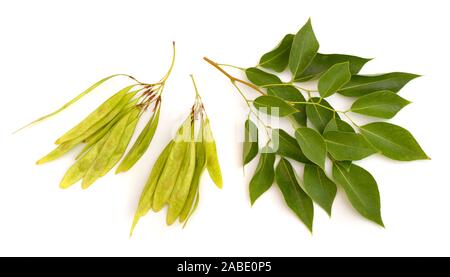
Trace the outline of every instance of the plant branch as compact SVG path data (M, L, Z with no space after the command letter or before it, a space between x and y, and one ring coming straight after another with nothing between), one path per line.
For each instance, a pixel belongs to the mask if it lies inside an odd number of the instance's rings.
M229 78L232 83L238 82L243 84L253 89L262 95L265 95L265 92L264 92L257 86L253 84L235 77L231 75L222 68L221 68L219 64L213 61L206 57L202 58L207 62L213 66L217 69L227 77Z

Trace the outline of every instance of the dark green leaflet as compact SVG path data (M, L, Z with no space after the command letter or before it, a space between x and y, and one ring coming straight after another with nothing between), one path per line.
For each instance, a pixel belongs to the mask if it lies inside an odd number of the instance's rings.
M306 104L301 104L295 103L297 104L293 104L293 108L294 107L300 112L297 112L289 116L294 121L294 125L296 128L299 127L303 127L307 125Z
M274 169L275 155L270 147L265 147L260 155L260 159L256 170L250 182L249 189L251 204L253 205L256 200L265 192L271 187L274 179Z
M349 171L352 164L352 161L339 161L339 165L345 169L345 170Z
M148 212L152 206L153 196L156 186L162 171L164 167L170 152L173 145L173 141L170 141L161 153L153 166L153 167L147 181L141 194L137 209L134 218L132 226L130 232L130 237L132 234L134 229L140 218Z
M298 89L291 85L281 85L269 87L267 92L269 96L275 96L289 102L296 102L305 101L305 99L301 93Z
M308 104L307 106L306 104L306 111L307 117L313 125L322 134L324 130L328 123L333 117L337 117L338 115L333 112L333 111L317 105ZM319 100L320 104L327 107L332 108L330 104L327 101L323 99L320 101L320 98L316 97L314 97L309 100L309 102L319 103Z
M325 54L317 53L311 63L306 69L303 73L296 75L295 80L297 82L302 82L317 78L318 78L333 65L339 63L346 62L350 62L350 71L352 75L357 74L366 63L372 59L368 59L355 56L338 54Z
M420 76L418 75L407 73L398 72L389 73L378 75L353 75L350 81L341 89L337 92L345 96L354 97L362 96L370 93L382 90L388 90L393 92L397 92L405 85L410 81Z
M284 85L282 86L274 86L267 89L267 94L272 96L276 96L286 101L293 102L304 102L306 101L304 97L298 89L291 85ZM296 127L306 126L307 119L306 112L306 105L302 103L293 103L292 106L298 111L289 116L299 125Z
M310 18L305 25L301 28L295 36L293 40L291 49L289 59L288 65L293 77L298 75L305 71L305 70L310 64L316 55L319 48L319 44L314 34L311 23Z
M360 160L369 156L377 152L367 140L360 134L345 132L333 131L329 131L324 134L325 141L327 145L327 149L328 151L334 159L340 161L344 160L345 161L349 160L351 161Z
M275 149L277 154L281 156L295 160L299 162L306 163L312 163L306 157L303 153L298 144L295 138L291 136L282 129L274 129L272 132L272 139L273 143L278 142L278 147L279 148Z
M243 147L243 165L245 165L254 159L258 153L259 148L258 147L258 130L256 125L249 119L248 118L245 122L244 138Z
M276 84L280 84L282 83L280 79L275 75L266 72L257 68L253 67L245 70L246 75L248 80L254 84L258 86L262 86Z
M280 98L275 96L260 96L253 101L253 105L260 111L269 114L269 115L282 117L294 114L295 113L299 111L293 107Z
M346 169L337 162L333 163L333 176L337 183L342 186L348 198L352 205L361 215L374 222L382 226L384 226L381 216L380 207L380 197L376 181L369 172L362 168L353 164L351 165L349 170Z
M320 166L323 170L325 167L325 162L327 150L326 148L326 144L322 136L318 132L313 129L306 127L301 127L296 130L295 135L297 141L299 145L305 156L312 162Z
M269 52L265 53L260 59L259 66L266 68L271 69L277 72L281 72L285 70L287 66L291 48L294 37L295 36L291 34L287 34L282 40L277 47Z
M142 156L148 148L152 140L158 125L160 112L160 105L154 113L143 130L142 131L134 144L120 164L115 172L118 173L128 171Z
M339 63L332 66L321 76L318 82L318 89L321 97L327 97L333 94L349 81L351 77L351 74L349 66L349 62L342 62L344 63Z
M276 178L276 182L282 193L286 203L297 216L306 226L312 233L313 220L314 212L313 203L310 197L303 191L298 182L295 174L291 164L285 159L281 158L276 169L275 178Z
M332 205L335 198L337 189L335 183L329 179L323 170L319 167L315 165L311 164L306 164L304 168L303 183L303 187L307 194L328 213L329 216L331 216Z
M333 131L348 132L355 133L355 131L351 125L344 121L338 118L332 118L326 126L323 132L325 134L326 132Z
M361 132L368 141L385 156L392 159L402 161L408 161L425 159L429 159L429 158L409 131L399 126L384 122L375 122L359 127L361 128Z
M398 95L390 91L385 90L383 91L374 92L359 98L353 103L351 107L351 111L357 113L375 117L384 118L389 119L395 116L402 108L411 103Z

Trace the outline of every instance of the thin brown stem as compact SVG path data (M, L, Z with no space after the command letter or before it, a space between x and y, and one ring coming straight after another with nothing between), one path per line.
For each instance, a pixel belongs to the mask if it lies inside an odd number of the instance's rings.
M222 68L221 68L219 64L213 61L206 57L202 58L207 62L213 66L217 69L227 77L229 78L232 83L238 82L247 86L253 89L262 95L265 95L265 92L264 92L257 86L253 84L235 77L231 75Z

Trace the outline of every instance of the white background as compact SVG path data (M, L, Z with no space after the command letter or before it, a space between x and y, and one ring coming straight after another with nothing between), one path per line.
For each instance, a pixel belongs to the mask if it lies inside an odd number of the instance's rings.
M0 88L1 102L0 255L73 256L83 255L134 256L344 256L450 255L450 208L448 107L449 99L449 7L446 1L325 1L72 1L2 1L0 5ZM245 105L226 78L202 60L205 55L217 61L247 67L256 64L261 54L271 49L287 33L296 32L306 21L311 16L322 53L344 53L376 58L365 66L362 73L404 71L425 75L409 83L400 93L413 103L400 112L392 122L403 126L412 132L432 160L403 163L376 156L358 163L372 172L379 185L385 229L376 226L355 213L340 190L336 198L331 219L319 208L315 208L314 235L310 234L284 203L279 190L275 185L250 208L247 183L256 165L255 161L246 168L246 176L242 174L239 137ZM34 162L53 147L53 141L127 81L122 79L112 81L59 116L15 135L10 135L16 128L56 108L102 77L115 73L128 73L147 82L157 81L169 66L172 40L177 42L178 54L175 69L167 84L159 128L148 152L129 173L117 176L110 173L84 192L78 184L67 190L58 189L60 179L73 160L75 151L52 163L36 166ZM202 180L200 206L185 230L178 225L166 227L164 212L150 214L142 219L131 240L128 234L137 200L155 158L188 112L194 98L189 73L195 73L215 133L225 182L223 190L217 190L206 174ZM348 99L336 97L337 107L349 105Z

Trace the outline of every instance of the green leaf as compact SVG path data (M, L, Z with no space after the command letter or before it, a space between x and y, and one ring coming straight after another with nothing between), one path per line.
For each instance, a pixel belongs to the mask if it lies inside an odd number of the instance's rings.
M333 117L336 116L333 111L317 105L308 104L307 106L306 104L306 111L307 117L311 122L316 129L322 134L326 126ZM309 102L319 103L320 102L320 105L332 108L330 104L325 100L323 99L320 101L320 98L316 97L314 97L309 100Z
M353 75L350 81L342 88L337 92L345 96L353 97L357 97L365 95L374 92L382 90L388 90L393 92L397 92L410 81L420 76L418 75L407 73L398 72L389 73L378 75Z
M306 157L311 161L319 166L323 169L325 169L325 162L327 150L325 141L319 133L313 129L306 127L301 127L296 130L295 136L300 147Z
M265 192L271 187L274 180L274 169L275 155L271 148L265 147L262 151L258 165L256 170L250 182L249 189L251 204L253 205L256 200Z
M332 205L335 197L337 189L335 183L328 178L323 170L319 167L315 165L311 164L306 164L304 168L303 187L307 194L328 213L329 216L331 216Z
M274 129L272 132L272 141L274 142L278 141L278 148L276 149L276 153L281 156L295 160L302 163L311 163L306 157L303 153L298 144L296 139L281 129Z
M399 126L384 122L375 122L359 127L361 128L361 132L368 141L385 156L392 159L402 161L406 161L426 159L430 159L425 153L409 131Z
M306 226L312 233L312 229L314 212L313 204L311 198L303 191L298 182L295 174L291 164L285 159L281 158L276 169L275 178L278 185L288 206Z
M375 117L384 118L389 119L393 117L404 107L411 103L404 99L395 93L385 90L383 91L374 92L359 98L353 103L351 107L351 111L357 113Z
M299 74L301 74L309 65L313 59L316 55L319 48L319 44L314 34L311 23L311 20L309 19L306 24L302 27L294 37L290 53L288 65L293 77L292 79Z
M342 161L348 161L360 160L373 154L377 152L367 140L360 134L352 133L348 132L330 131L324 134L325 141L327 145L327 150L335 160Z
M281 84L282 82L277 76L266 72L257 68L253 67L245 70L246 75L248 80L254 84L258 86L263 86L277 84Z
M297 82L302 82L317 78L319 77L332 66L337 63L348 62L350 63L350 71L352 75L357 74L366 63L372 59L368 59L355 56L338 54L325 54L317 53L310 65L306 69L303 73L296 75L295 80Z
M338 90L350 80L351 76L349 65L349 62L345 62L343 63L339 63L334 65L327 70L320 78L318 82L318 86L319 94L324 98L329 96L333 94Z
M276 86L272 87L267 90L267 94L270 95L279 97L284 100L292 102L306 102L306 100L302 93L295 87L291 85L285 85L281 86ZM306 105L301 103L293 103L292 106L298 111L290 116L298 125L297 127L306 126Z
M275 96L280 98L286 101L293 102L298 102L305 101L305 99L301 93L298 89L291 85L285 84L287 85L281 85L270 87L268 89L267 94L271 96Z
M347 132L355 133L355 132L352 126L346 122L338 118L332 118L326 126L323 132L324 134L330 131L334 131Z
M339 165L345 169L345 170L349 171L352 164L352 161L339 161Z
M306 101L304 97L298 89L291 85L284 85L282 86L277 86L271 87L267 90L268 95L275 96L287 101L294 102L304 102ZM306 105L302 103L293 103L292 106L296 108L298 111L290 116L299 126L306 126L307 119L306 110Z
M290 115L290 116L294 122L295 127L306 127L307 125L307 121L306 108L304 104L293 104L294 107L300 111Z
M253 101L253 105L259 110L270 115L282 117L290 115L299 111L293 107L280 98L275 96L260 96Z
M258 153L258 130L257 126L250 120L248 118L245 122L245 130L243 146L243 165L245 165L255 158L255 157Z
M337 183L342 186L348 198L352 205L362 216L384 227L383 221L382 221L380 209L381 209L379 192L376 181L369 172L362 168L353 164L351 165L349 170L347 170L338 162L333 164L333 176Z
M276 48L266 53L262 56L260 60L259 65L265 68L271 69L277 72L281 72L285 70L287 66L291 48L294 37L295 36L291 34L287 34L279 44Z

